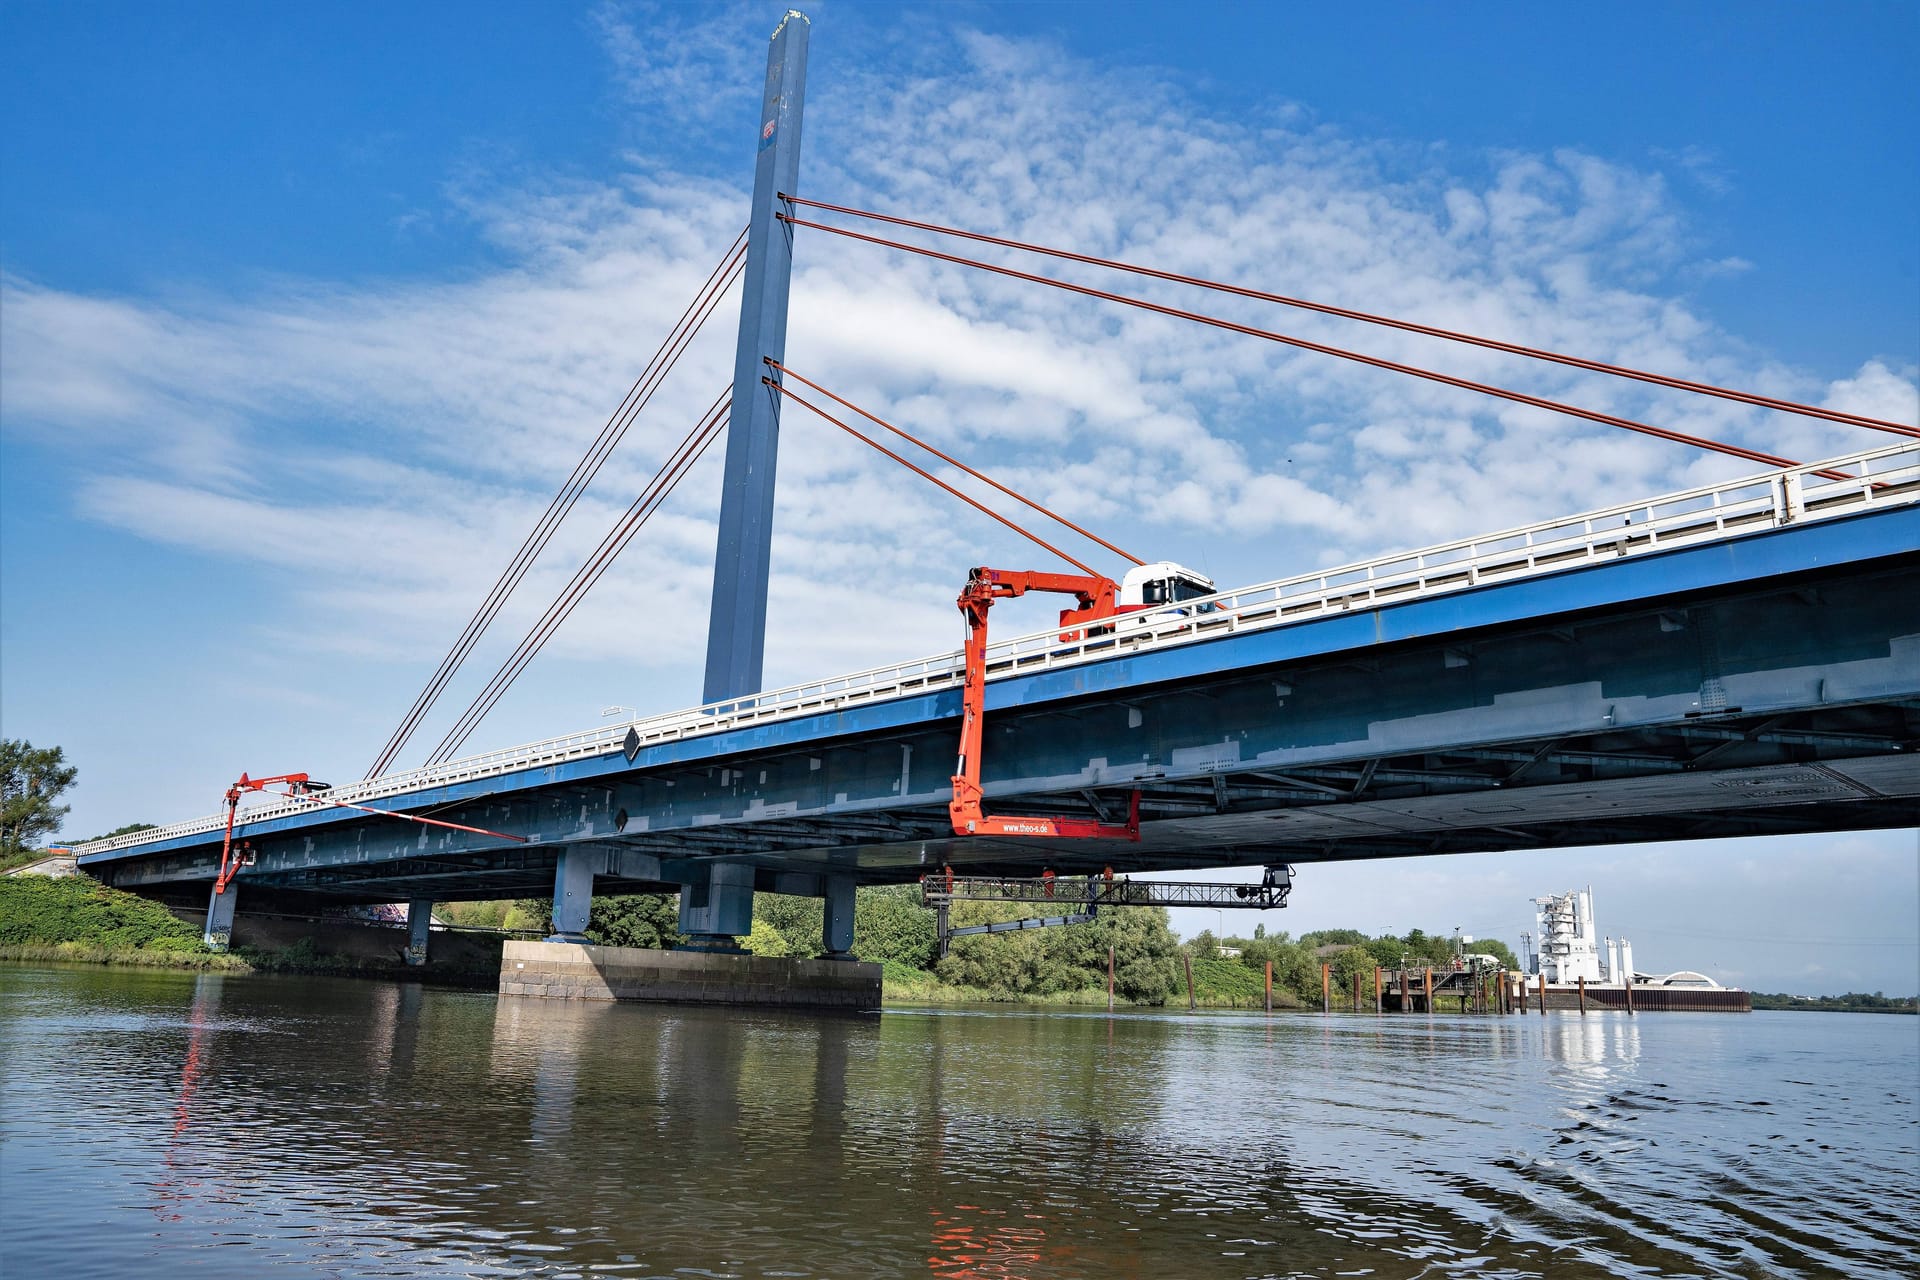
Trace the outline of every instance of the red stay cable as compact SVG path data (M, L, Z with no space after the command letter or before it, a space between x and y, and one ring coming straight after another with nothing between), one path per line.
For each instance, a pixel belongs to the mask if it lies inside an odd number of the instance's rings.
M281 791L264 793L282 798L319 806L344 808L379 816L384 816L457 831L487 836L524 844L530 842L528 837L436 819L419 815L337 800L327 796Z
M1586 409L1302 339L1132 297L1070 283L828 225L782 213L775 216L791 224L822 230L836 235L1141 309L1299 348L1579 418L1776 467L1787 468L1801 465L1794 460ZM1816 472L1824 478L1843 480L1856 478L1835 470Z
M1114 260L871 211L784 195L780 197L790 203L1115 270L1396 329L1684 391L1732 400L1758 407L1919 438L1920 428L1897 423L1621 366L1336 306Z
M1019 525L989 508L850 426L774 380L763 376L763 384L772 388L786 399L790 399L927 480L1077 568L1090 577L1104 577L1093 569Z
M1143 565L1144 561L1073 522L907 432L798 373L770 357L764 357L766 364L948 463L1136 565Z

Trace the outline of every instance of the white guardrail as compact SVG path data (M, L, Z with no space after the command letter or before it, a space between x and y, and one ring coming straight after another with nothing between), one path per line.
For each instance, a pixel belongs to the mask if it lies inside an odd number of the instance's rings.
M1557 520L1226 592L1171 608L1125 615L1109 633L1063 643L1058 628L989 643L988 680L1253 630L1288 625L1357 608L1366 608L1805 522L1853 514L1876 506L1920 502L1920 441L1773 472ZM357 804L623 750L630 729L643 747L775 720L828 712L953 687L961 680L963 654L957 651L551 739L334 788L329 796ZM89 855L220 830L225 813L75 846L75 853ZM315 811L313 805L283 800L242 810L241 820L249 822ZM1846 472L1843 479L1823 478L1818 471Z

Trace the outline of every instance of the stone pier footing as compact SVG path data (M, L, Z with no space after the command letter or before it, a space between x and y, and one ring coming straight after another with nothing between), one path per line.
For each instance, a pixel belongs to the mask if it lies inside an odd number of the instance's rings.
M568 999L873 1010L881 1006L881 966L867 963L643 949L529 941L509 941L504 945L499 994Z

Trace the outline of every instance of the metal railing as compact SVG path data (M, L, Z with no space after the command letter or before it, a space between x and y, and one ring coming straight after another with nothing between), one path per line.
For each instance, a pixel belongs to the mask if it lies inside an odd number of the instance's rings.
M1264 882L1213 882L1113 879L1098 875L1062 877L956 877L950 882L935 872L921 880L923 905L936 906L962 901L998 902L1047 907L1145 906L1254 909L1264 910L1286 907L1291 888L1291 876Z
M1878 506L1920 502L1920 443L1908 443L1842 457L1271 582L1117 618L1112 626L1063 641L1058 627L989 643L986 678L992 680L1283 625L1801 523L1849 515ZM638 748L778 720L875 703L959 686L964 655L955 651L573 734L336 787L327 795L358 804L623 751L630 732ZM224 826L224 813L74 847L83 857L213 831ZM284 800L243 810L242 820L251 822L314 811L314 805ZM1841 480L1819 475L1820 471L1848 472Z

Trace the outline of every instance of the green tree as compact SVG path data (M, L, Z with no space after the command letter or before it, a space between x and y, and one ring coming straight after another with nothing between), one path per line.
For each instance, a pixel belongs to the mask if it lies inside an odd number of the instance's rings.
M918 969L932 968L938 944L933 913L923 905L918 885L900 885L858 889L856 896L854 952L860 960L877 963L892 961Z
M945 983L983 988L999 999L1014 1000L1105 988L1109 946L1114 949L1116 994L1135 1003L1163 1003L1183 980L1178 969L1180 945L1169 929L1164 909L1106 909L1093 923L954 939L951 952L935 969ZM1023 905L963 902L953 907L952 923L957 926L1023 918L1032 912Z
M157 824L141 822L133 822L116 828L102 835L91 837L80 843L109 839L142 831L157 829Z
M1311 947L1315 947L1332 944L1363 945L1371 941L1364 933L1355 929L1329 929L1310 932L1302 935L1300 941Z
M783 936L765 921L755 919L751 931L742 944L747 951L756 956L776 958L788 956L789 952Z
M511 901L482 901L446 903L435 906L435 914L442 916L458 927L495 929L504 927L504 921L513 906Z
M678 931L678 898L676 894L602 895L593 899L586 936L598 945L661 949L669 949L685 939ZM507 913L502 927L513 930L528 929L551 931L552 898L518 899Z
M818 898L770 893L755 894L754 916L755 922L763 922L781 937L786 948L784 954L802 958L813 958L823 954L824 903ZM856 947L858 943L858 931L856 926Z
M1484 954L1496 957L1503 967L1511 971L1517 970L1521 967L1517 958L1510 948L1503 942L1493 939L1482 939L1466 945L1465 950L1469 953Z
M549 931L550 899L522 899L513 901L503 917L500 927L505 930L519 932L531 931L543 933Z
M669 949L680 944L685 938L678 930L678 894L642 894L630 895L596 896L593 901L587 936L599 945L655 949Z
M56 804L59 796L74 784L78 769L65 763L61 747L35 750L27 740L0 739L0 859L10 859L27 851L33 841L57 831L70 806Z
M0 945L78 943L95 947L187 951L200 950L199 930L178 919L161 904L109 887L86 876L55 877L0 877Z

